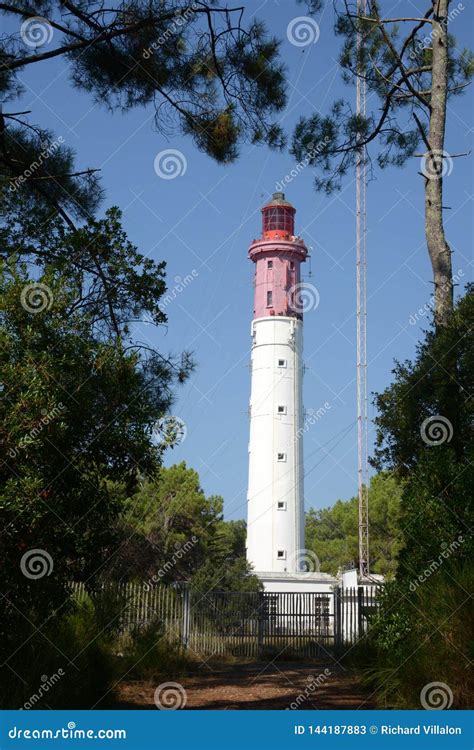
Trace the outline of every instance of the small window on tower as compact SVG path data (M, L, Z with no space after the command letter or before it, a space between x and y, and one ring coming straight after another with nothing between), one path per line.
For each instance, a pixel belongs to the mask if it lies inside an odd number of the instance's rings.
M278 501L277 505L277 509L280 510L286 510L286 502L282 501Z
M271 307L273 304L272 295L272 291L267 291L267 307Z
M278 359L278 367L285 368L286 366L286 360L284 359Z
M278 414L286 414L286 406L284 405L278 405L277 410Z
M278 452L277 455L277 459L279 462L283 462L286 461L286 454L283 452Z
M277 558L280 559L286 559L286 551L284 550L277 550Z
M293 261L291 261L290 264L290 269L293 270L294 270L295 265Z
M268 260L268 264L267 265L268 269L272 269L273 267L273 262L272 260Z

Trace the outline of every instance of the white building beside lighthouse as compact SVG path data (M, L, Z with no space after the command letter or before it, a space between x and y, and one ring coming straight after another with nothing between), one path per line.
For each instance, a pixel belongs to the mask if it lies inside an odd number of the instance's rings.
M302 291L300 265L306 260L308 252L303 240L294 233L295 210L282 193L274 193L271 201L262 208L262 235L249 246L249 257L255 264L254 315L251 326L252 343L247 538L247 558L268 590L325 590L334 579L318 572L317 557L306 553L304 539L303 432L303 316L301 298Z

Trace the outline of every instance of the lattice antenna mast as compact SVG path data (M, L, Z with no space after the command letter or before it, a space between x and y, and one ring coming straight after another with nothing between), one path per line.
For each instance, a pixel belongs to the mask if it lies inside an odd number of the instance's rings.
M357 412L358 434L358 489L359 511L359 575L361 579L366 578L369 574L368 472L368 415L367 382L367 353L366 340L367 306L366 278L367 270L366 241L366 168L364 147L359 152L356 164L356 268L357 290ZM366 117L366 83L363 70L359 70L356 79L356 111L358 116ZM367 0L357 0L357 16L366 15ZM357 31L356 38L358 61L363 41L361 32Z

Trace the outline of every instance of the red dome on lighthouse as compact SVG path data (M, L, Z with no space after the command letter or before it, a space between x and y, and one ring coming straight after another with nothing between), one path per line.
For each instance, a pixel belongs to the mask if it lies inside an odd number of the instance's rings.
M249 249L249 258L256 263L255 281L254 318L266 317L275 315L301 318L302 314L296 300L300 283L300 264L306 260L307 250L303 240L294 234L294 218L296 210L285 198L284 193L278 192L272 194L272 198L262 209L262 233L261 238L253 241Z

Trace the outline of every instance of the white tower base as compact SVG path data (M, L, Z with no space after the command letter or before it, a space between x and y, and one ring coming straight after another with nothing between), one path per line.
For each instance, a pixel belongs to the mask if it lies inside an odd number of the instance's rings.
M247 558L255 570L281 574L297 573L304 569L304 519L302 442L303 428L302 384L302 322L295 317L271 316L255 319L252 323L252 335L253 341L251 362L252 374L250 414L249 474L247 546Z

